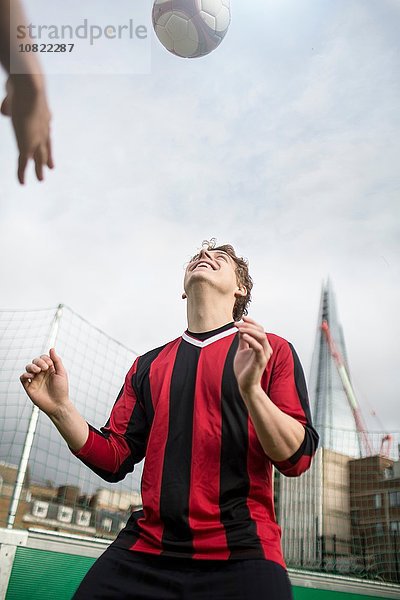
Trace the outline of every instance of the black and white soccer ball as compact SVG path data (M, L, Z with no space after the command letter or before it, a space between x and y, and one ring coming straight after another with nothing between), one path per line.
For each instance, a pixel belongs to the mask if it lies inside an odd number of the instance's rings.
M167 50L178 56L186 58L192 58L204 56L210 53L219 45L226 34L231 21L230 0L155 0L152 13L153 24L157 37Z

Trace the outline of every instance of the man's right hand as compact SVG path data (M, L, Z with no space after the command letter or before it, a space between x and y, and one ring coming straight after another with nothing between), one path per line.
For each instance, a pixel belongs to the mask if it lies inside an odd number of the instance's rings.
M41 355L26 366L26 371L21 375L20 380L26 392L34 404L41 410L48 415L71 449L77 452L83 447L88 438L89 432L88 425L69 398L68 377L61 360L53 348L48 355Z
M26 371L20 376L20 380L25 390L29 397L36 406L50 417L57 417L69 403L68 380L67 373L60 358L53 347L48 355L43 355L34 359L25 367Z

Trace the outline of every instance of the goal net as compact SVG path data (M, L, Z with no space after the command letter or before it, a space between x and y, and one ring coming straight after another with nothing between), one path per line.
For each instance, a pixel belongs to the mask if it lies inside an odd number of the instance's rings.
M18 475L21 475L21 461L33 407L19 380L19 376L33 358L49 351L49 346L55 345L68 374L71 399L88 422L99 428L105 424L112 406L124 381L125 376L137 355L134 351L116 341L65 306L54 309L27 311L0 311L0 526L10 525L10 509ZM139 495L142 464L136 466L133 474L118 484L109 484L97 476L71 454L66 444L47 416L40 412L22 481L22 487L16 509L14 527L41 527L75 533L114 537L128 518L132 508L140 507L141 500Z

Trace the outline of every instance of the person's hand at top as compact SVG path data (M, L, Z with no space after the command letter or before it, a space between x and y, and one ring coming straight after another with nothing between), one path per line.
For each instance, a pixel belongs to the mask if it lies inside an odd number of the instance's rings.
M37 178L41 181L44 177L43 171L46 166L50 168L54 167L51 147L50 126L51 116L48 105L44 79L36 53L19 51L19 41L16 34L17 28L27 22L20 0L0 0L0 62L8 75L6 87L6 95L1 105L1 113L11 118L19 151L18 170L18 179L22 185L25 181L25 173L27 165L30 159L34 161Z
M8 77L7 86L7 94L1 105L1 114L11 117L19 151L18 170L18 178L21 184L24 184L26 167L30 159L34 160L37 179L41 181L44 179L44 167L54 168L51 145L50 126L51 115L48 107L43 78L38 75L19 74Z

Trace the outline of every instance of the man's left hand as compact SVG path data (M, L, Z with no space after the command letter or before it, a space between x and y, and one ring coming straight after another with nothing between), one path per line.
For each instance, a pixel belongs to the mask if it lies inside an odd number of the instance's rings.
M234 323L239 331L239 344L234 361L234 372L242 395L250 394L251 390L259 387L262 375L273 352L263 327L248 317L243 317L243 321Z

